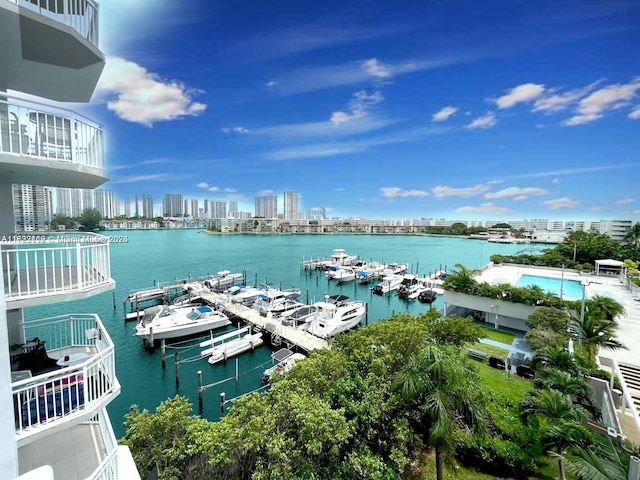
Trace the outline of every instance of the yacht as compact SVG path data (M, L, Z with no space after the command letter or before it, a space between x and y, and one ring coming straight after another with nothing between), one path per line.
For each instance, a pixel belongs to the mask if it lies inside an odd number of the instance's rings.
M220 292L230 287L243 278L243 273L232 273L228 270L224 270L217 272L217 276L210 276L204 281L204 285L211 290L215 291Z
M404 278L402 275L393 274L389 274L384 276L381 282L371 288L372 293L380 295L396 290L399 288Z
M411 295L417 291L421 289L422 285L419 280L415 275L409 274L405 274L399 287L398 288L398 296L401 298L412 298Z
M282 325L289 326L293 326L297 327L304 323L318 311L318 307L314 304L310 305L301 304L301 305L293 309L287 311L281 314L280 318Z
M263 345L262 332L251 334L248 326L240 329L217 336L199 344L200 347L210 347L200 352L202 357L207 359L208 363L212 365L238 355L249 350L253 350L257 347Z
M356 272L353 268L349 267L340 267L334 274L331 278L339 283L341 283L355 280Z
M385 267L380 263L376 262L372 262L362 266L356 270L356 274L355 281L362 284L367 284L373 280L381 277L383 273L382 273Z
M318 308L316 312L306 320L304 324L300 326L300 330L304 330L313 335L323 338L330 337L346 331L357 326L366 314L366 303L353 301L349 302L347 297L343 295L337 295L331 297L327 296L324 302L317 302L313 304Z
M351 265L355 261L357 260L357 256L347 254L344 249L334 249L329 259L321 261L316 264L316 268L324 270L330 269L331 267L336 265L341 266Z
M143 317L136 326L135 336L142 338L168 339L193 335L227 326L232 324L225 314L209 306L189 307L179 307L162 305L146 309Z
M259 312L262 316L266 316L269 311L275 316L287 310L290 310L302 304L297 301L301 294L300 289L294 288L285 290L271 289L259 294L252 307Z

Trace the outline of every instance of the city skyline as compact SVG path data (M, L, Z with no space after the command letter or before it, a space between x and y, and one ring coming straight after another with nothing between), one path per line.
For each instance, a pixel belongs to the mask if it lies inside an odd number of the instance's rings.
M325 206L328 216L381 218L460 217L483 219L510 217L640 218L640 205L633 179L640 166L636 153L640 144L640 73L635 68L640 59L639 6L622 2L539 2L529 5L500 1L478 10L470 1L452 6L445 2L347 5L330 2L312 6L288 2L237 9L230 4L166 2L162 5L142 0L131 10L123 0L101 4L107 63L90 112L105 123L110 187L123 199L143 190L157 198L170 191L191 198L237 201L240 211L250 211L255 197L292 190L301 192L302 211Z

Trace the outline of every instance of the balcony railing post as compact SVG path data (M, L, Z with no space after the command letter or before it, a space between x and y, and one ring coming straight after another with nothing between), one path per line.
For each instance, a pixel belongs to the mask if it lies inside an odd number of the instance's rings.
M78 241L76 244L76 259L78 290L82 290L83 286L82 273L83 270L82 265L82 261L80 244Z

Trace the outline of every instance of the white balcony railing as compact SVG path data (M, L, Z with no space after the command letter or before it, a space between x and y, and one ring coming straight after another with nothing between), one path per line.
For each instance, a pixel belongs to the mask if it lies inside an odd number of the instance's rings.
M103 235L90 234L41 235L27 236L23 240L11 242L1 242L0 247L1 258L0 262L5 290L5 296L8 303L38 298L46 300L46 296L88 291L95 288L112 284L110 265L110 248L108 238Z
M119 392L120 387L116 377L114 345L97 314L72 314L21 323L25 338L40 341L29 340L20 350L18 355L12 355L12 369L12 376L24 378L12 383L16 435L19 442L66 422L93 417L111 401ZM37 358L26 358L34 348L41 347L44 341L47 351L40 352ZM32 365L33 371L26 370L27 365Z
M104 152L103 131L100 125L72 111L23 99L17 96L8 96L0 95L0 153L10 153L104 168Z
M106 456L102 461L99 466L87 480L112 480L120 478L118 474L118 444L111 424L105 410L104 413L97 415L94 420L99 424L103 439Z
M99 4L93 0L9 0L18 5L25 8L69 26L75 30L97 48L98 44Z

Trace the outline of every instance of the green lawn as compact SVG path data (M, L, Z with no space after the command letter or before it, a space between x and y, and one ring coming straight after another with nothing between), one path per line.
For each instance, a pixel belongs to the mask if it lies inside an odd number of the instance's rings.
M484 338L488 339L508 345L512 344L515 338L515 335L511 333L495 329L495 328L482 327L484 331Z
M503 477L498 477L482 473L474 469L461 466L456 463L453 468L445 468L443 478L446 480L516 480ZM420 460L420 464L419 473L413 478L424 480L433 480L436 476L435 463L435 459L433 455L424 455ZM558 470L551 465L549 465L528 480L552 480L557 478Z
M509 353L509 350L494 346L485 344L479 342L474 344L470 345L470 348L483 351L488 353L488 356L494 356L499 358L506 359Z

